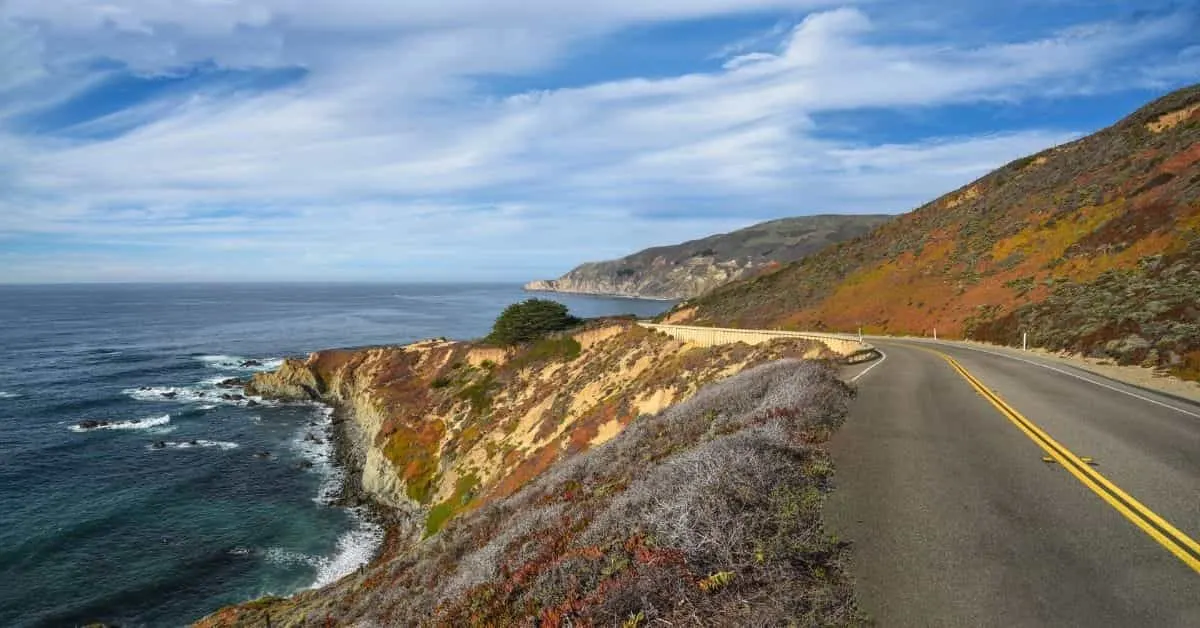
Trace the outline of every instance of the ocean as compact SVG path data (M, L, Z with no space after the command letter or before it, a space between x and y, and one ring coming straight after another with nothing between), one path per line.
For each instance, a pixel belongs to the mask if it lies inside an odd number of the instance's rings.
M283 357L325 348L404 343L436 336L464 339L482 336L505 305L530 297L514 285L470 284L213 284L205 285L118 285L0 286L0 626L72 626L98 620L127 626L179 626L226 605L270 594L285 595L333 581L371 557L383 533L356 512L331 505L340 484L327 439L328 410L315 406L251 402L219 382L275 367ZM565 302L578 317L618 314L654 315L670 306L664 302L562 295L537 295Z

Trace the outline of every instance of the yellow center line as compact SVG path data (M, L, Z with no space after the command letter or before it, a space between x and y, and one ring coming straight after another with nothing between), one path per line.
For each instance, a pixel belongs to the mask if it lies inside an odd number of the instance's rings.
M1045 432L986 387L960 364L946 353L921 347L945 359L969 384L1057 462L1122 515L1195 571L1200 574L1200 544L1192 539L1118 487Z

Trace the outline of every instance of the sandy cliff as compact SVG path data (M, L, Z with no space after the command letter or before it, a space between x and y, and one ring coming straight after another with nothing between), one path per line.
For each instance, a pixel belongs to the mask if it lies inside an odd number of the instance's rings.
M276 371L257 375L248 386L248 392L270 398L317 400L340 407L357 429L347 432L360 440L354 444L362 458L361 489L375 500L389 507L424 511L424 533L435 533L450 517L492 499L508 495L562 457L608 441L639 415L653 413L694 393L701 386L767 360L784 356L821 357L825 349L814 344L781 342L752 348L740 345L700 349L621 321L600 325L518 351L507 351L466 342L430 341L404 346L316 352L303 360L289 360Z
M285 598L269 597L220 610L197 623L204 626L438 625L614 625L635 616L679 625L700 610L725 626L766 618L823 623L855 616L843 563L844 546L822 532L819 513L831 466L820 445L840 422L850 390L818 361L779 360L787 357L828 358L825 346L798 340L700 349L623 321L604 323L510 353L461 342L426 342L408 346L319 352L253 379L250 392L291 399L315 399L340 406L366 448L362 487L379 501L418 516L397 519L380 553L369 565L326 587ZM739 529L732 548L705 542L715 530ZM701 515L693 524L677 527L683 512Z

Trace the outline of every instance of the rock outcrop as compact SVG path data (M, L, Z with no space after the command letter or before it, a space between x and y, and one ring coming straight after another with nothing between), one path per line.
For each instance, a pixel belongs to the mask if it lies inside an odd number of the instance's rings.
M642 298L675 299L696 297L726 283L749 276L778 264L798 260L831 244L861 236L892 217L879 215L818 215L774 220L729 233L716 235L676 245L651 248L617 260L585 263L556 280L538 280L526 284L525 290L621 296Z
M200 621L197 626L403 626L613 625L646 622L685 626L699 614L720 625L857 622L842 544L822 531L820 511L832 466L821 445L842 420L851 391L827 364L780 357L823 357L824 349L807 341L697 348L625 322L604 324L496 357L469 343L426 343L401 347L318 353L255 379L254 392L324 400L355 409L353 419L365 431L376 429L370 446L382 462L373 490L383 499L427 509L423 541L391 533L376 560L333 584L288 598L268 597L221 610Z
M343 409L340 415L354 429L341 431L359 457L361 491L387 507L423 513L426 533L432 533L457 513L496 497L506 496L564 456L598 445L613 437L640 414L653 413L695 392L699 387L757 363L786 356L815 358L829 355L820 343L776 342L768 345L697 348L639 327L627 321L612 321L512 352L467 342L429 341L403 346L316 352L304 360L290 359L275 371L256 374L246 387L247 394L277 399L319 401Z

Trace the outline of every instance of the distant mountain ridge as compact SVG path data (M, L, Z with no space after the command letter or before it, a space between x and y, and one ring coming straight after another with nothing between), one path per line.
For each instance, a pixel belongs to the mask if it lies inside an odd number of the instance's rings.
M1158 367L1184 377L1200 380L1200 84L1157 99L1116 124L1086 137L1016 161L890 222L865 237L838 244L802 260L748 280L732 283L676 308L671 320L730 326L772 327L928 335L935 326L943 337L965 337L1017 345L1025 332L1031 345Z
M624 296L644 298L678 299L698 296L728 282L749 276L777 264L796 261L831 244L862 236L893 217L888 215L816 215L773 220L728 233L715 235L674 245L649 248L620 259L582 264L558 279L533 281L525 285L525 290Z

